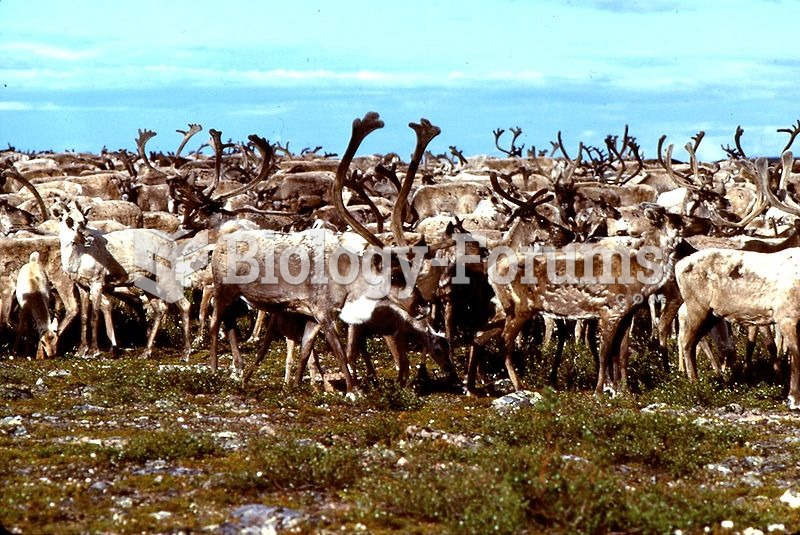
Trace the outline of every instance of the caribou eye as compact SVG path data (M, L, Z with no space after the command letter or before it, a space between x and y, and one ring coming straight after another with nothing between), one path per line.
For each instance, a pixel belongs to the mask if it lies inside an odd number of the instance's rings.
M65 219L65 223L69 228L73 228L74 224L74 220L70 217L68 217Z

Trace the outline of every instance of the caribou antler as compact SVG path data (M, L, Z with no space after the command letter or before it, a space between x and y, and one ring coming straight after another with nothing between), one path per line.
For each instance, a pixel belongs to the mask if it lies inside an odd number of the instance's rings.
M255 179L244 185L231 191L210 199L215 202L223 202L228 199L237 195L245 193L251 190L257 185L266 179L276 167L274 147L263 138L252 133L248 138L259 151L262 157L261 167L258 174Z
M183 149L189 140L196 134L202 131L202 126L198 124L191 123L188 125L189 129L185 131L177 128L176 132L184 135L178 147L175 154L175 159L179 158Z
M304 157L311 155L316 155L322 148L322 146L317 146L313 149L309 148L311 147L306 147L301 150L301 156Z
M145 148L148 141L157 135L156 132L146 129L138 129L138 135L136 142L138 153L145 166L153 172L160 173L160 171L156 170L148 159Z
M528 210L532 210L537 206L553 200L554 196L552 193L548 193L546 187L535 192L529 199L519 198L514 196L508 191L503 189L500 184L498 179L499 177L497 173L491 171L490 176L490 182L495 192L502 198L521 208Z
M33 184L29 180L19 173L18 169L11 167L0 174L4 178L12 178L16 180L32 193L37 203L42 219L42 223L48 219L48 213L44 202L40 194Z
M369 112L361 119L355 119L352 124L352 131L350 140L344 154L341 159L334 179L332 199L335 208L338 213L352 229L360 235L370 244L380 248L384 247L384 243L358 221L353 215L349 213L344 205L342 195L348 169L360 145L367 136L374 131L384 127L384 123L377 112Z
M741 125L737 125L736 132L734 138L735 148L731 148L730 145L721 146L722 150L728 154L728 156L734 159L741 159L743 160L747 158L741 146L741 137L744 132Z
M560 130L557 133L557 141L555 145L554 143L554 148L553 152L555 152L555 148L559 149L563 155L566 161L571 164L573 163L572 159L570 158L565 149L562 138L562 134ZM579 151L579 157L581 152Z
M294 156L289 149L289 142L287 141L285 145L281 145L280 141L276 141L274 145L275 152L280 151L284 154L284 156L290 159L294 158Z
M640 147L635 138L630 137L622 151L618 154L620 158L620 167L614 180L616 184L621 186L624 185L634 177L637 176L644 166L644 163L640 154ZM626 168L624 159L622 156L626 147L629 149L633 157L637 164L635 170L623 178Z
M521 157L524 148L524 144L517 148L515 144L518 138L522 133L522 129L519 127L509 128L509 130L513 135L510 146L510 150L506 150L499 146L499 140L505 130L499 128L493 131L495 139L495 145L498 150L510 157Z
M397 163L393 162L390 169L381 163L375 166L374 171L376 174L388 180L395 188L399 192L401 188L401 182L397 176L396 171Z
M361 177L359 170L354 170L349 179L345 181L344 185L355 192L367 205L375 218L377 223L377 231L379 234L383 232L383 226L385 217L381 214L378 208L369 196L364 185L364 177Z
M120 149L117 153L118 157L122 160L123 165L128 173L133 180L138 176L138 174L135 168L127 150L125 149Z
M696 155L696 151L705 134L702 130L699 133L691 138L695 143L686 142L685 149L690 157L690 165L691 173L687 175L680 173L672 167L672 151L674 147L671 143L667 148L666 157L663 159L661 151L666 135L662 135L659 139L658 146L658 161L667 171L671 179L678 185L696 191L710 191L710 183L705 183L699 186L693 183L691 177L700 178L700 167ZM713 176L719 169L719 164L715 164L715 169L711 170L703 168L703 172L711 174L711 179L713 182Z
M413 184L413 180L422 158L427 147L432 140L441 133L441 129L431 123L427 119L422 118L419 123L409 123L409 127L413 129L416 135L416 146L400 189L392 215L391 228L397 245L403 247L407 245L402 226L407 208L407 200Z
M800 205L794 202L789 195L786 195L785 201L780 200L771 189L767 160L762 157L756 161L757 180L757 185L770 204L781 210L790 214L800 216ZM787 178L792 168L794 159L791 151L784 151L781 157L781 162L783 167L782 174L782 182Z
M753 220L764 212L769 206L768 196L764 193L764 188L761 186L762 182L766 183L768 190L769 176L766 159L761 158L756 162L755 169L751 162L747 160L746 164L757 178L756 183L757 183L756 198L753 204L753 208L737 222L731 222L720 217L715 210L710 209L709 214L711 220L716 226L737 229L743 228L750 224Z
M209 132L211 144L214 150L215 154L214 177L212 183L203 192L204 195L209 196L215 191L221 178L221 171L223 152L226 148L234 147L234 143L223 143L221 139L221 132L212 128Z
M457 159L462 166L467 165L467 160L464 156L462 150L458 150L456 146L452 145L449 148L450 152L453 156L453 157Z
M790 138L785 146L781 152L784 153L789 150L789 149L794 142L796 137L800 134L800 120L798 120L796 125L789 128L778 129L777 132L784 132L789 134Z

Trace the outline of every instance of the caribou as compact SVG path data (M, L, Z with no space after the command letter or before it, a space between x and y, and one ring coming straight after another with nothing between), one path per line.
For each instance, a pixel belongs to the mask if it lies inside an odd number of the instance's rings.
M427 144L441 131L426 120L410 124L417 136L417 143L411 163L400 190L397 204L392 220L393 235L399 247L390 247L347 212L342 196L349 166L362 141L372 132L384 126L377 113L370 112L361 119L354 119L350 141L337 169L333 189L333 206L356 232L338 234L326 229L312 229L287 235L268 231L238 231L222 236L212 256L211 265L213 274L215 307L210 326L211 341L210 356L212 370L217 368L217 333L221 324L225 324L236 368L242 368L236 332L228 309L237 298L242 297L259 309L288 311L304 315L314 320L340 364L348 392L352 392L356 385L353 371L335 329L337 317L351 325L367 324L376 313L388 311L401 322L407 323L417 315L412 292L402 293L415 283L407 274L412 265L404 255L409 252L402 226L403 214L414 176ZM248 259L246 271L238 260L243 258Z
M501 147L502 128L495 131L495 144L505 158L467 157L453 145L451 156L429 154L426 144L439 130L425 121L415 126L419 141L409 165L394 154L355 157L360 141L383 124L375 113L355 122L347 152L339 161L308 148L297 154L252 135L249 144L223 143L220 131L209 129L210 143L186 155L187 142L203 128L191 123L174 155L149 152L146 145L156 132L140 129L135 152L103 150L99 157L68 152L38 156L8 151L0 159L0 250L0 321L8 326L14 286L24 289L32 268L20 269L33 250L40 252L38 264L66 311L57 331L59 337L77 312L78 291L87 321L81 331L81 347L97 345L97 314L102 311L111 330L110 299L135 300L160 260L138 269L131 264L132 248L177 241L170 234L186 234L175 245L207 241L211 264L204 269L181 262L169 269L190 274L185 282L206 290L203 308L216 300L212 322L212 366L216 366L216 330L224 324L238 371L243 368L235 338L235 302L242 297L252 308L272 314L266 340L282 333L301 346L301 370L318 332L323 335L346 374L355 371L360 339L370 335L383 335L397 364L400 383L408 381L407 346L415 343L436 357L452 349L459 328L472 347L500 336L508 371L517 389L522 383L507 358L521 325L534 317L594 319L601 334L597 390L624 386L625 362L621 342L634 309L661 294L665 302L657 330L662 343L681 304L681 352L694 343L691 328L704 313L745 324L778 324L777 334L783 335L791 314L748 322L745 308L718 313L695 288L690 272L716 273L700 254L749 262L758 254L781 259L800 245L795 223L800 207L793 196L797 177L789 148L800 128L783 129L790 135L778 172L746 158L739 127L727 161L705 163L696 158L703 132L686 144L688 162L673 160L673 147L660 138L657 159L645 160L627 128L621 137L609 136L599 148L580 143L573 157L565 150L560 131L550 153L517 144L522 129L512 127L510 147ZM453 284L458 264L470 255L451 246L459 234L479 240L478 261L469 266L470 284ZM658 270L668 275L677 260L688 253L698 263L684 272L686 281L636 280ZM312 272L355 273L353 280L322 285L295 283L306 266ZM152 337L166 307L163 297L148 300L156 311L145 352L152 351ZM587 282L606 266L615 280L608 284ZM650 245L660 252L660 261L646 255L642 266L638 254ZM752 287L772 292L774 274L760 274L768 281ZM343 349L336 325L344 320L349 340ZM435 254L417 255L413 245L435 246ZM548 267L567 282L548 283ZM749 326L748 356L759 327ZM265 357L270 345L262 341L255 363ZM471 358L466 379L469 391L476 361ZM565 330L561 327L553 370L557 364ZM243 283L249 268L263 278ZM630 262L633 281L619 277ZM369 355L364 355L368 378L374 375ZM790 404L797 405L796 388L790 387ZM577 283L566 277L573 262ZM354 372L346 383L349 390L357 384ZM50 203L58 221L47 221ZM423 158L422 179L414 181ZM453 318L466 311L469 321ZM449 360L436 360L447 371ZM118 345L110 332L112 351Z
M783 337L785 347L790 357L790 372L788 402L789 408L800 410L800 349L798 345L798 323L800 319L800 304L797 299L800 277L800 249L792 247L772 252L763 252L710 248L699 251L680 261L676 267L676 280L684 301L685 313L680 315L679 343L686 362L688 377L692 380L697 380L696 361L696 345L716 322L716 318L751 325L775 325ZM763 194L772 202L800 214L800 210L777 199L770 189L768 163L765 158L760 158L754 163ZM784 173L791 171L793 163L792 153L786 150L781 157Z
M57 346L56 321L51 319L49 311L50 293L50 283L39 257L39 252L35 251L30 254L28 263L21 267L17 277L15 295L20 309L18 330L14 346L15 352L19 352L19 345L30 321L32 322L39 340L37 344L36 359L42 359L55 356Z

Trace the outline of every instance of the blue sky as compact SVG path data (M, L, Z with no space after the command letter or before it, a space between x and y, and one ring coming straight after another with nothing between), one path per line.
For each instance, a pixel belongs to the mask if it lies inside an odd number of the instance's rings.
M415 139L406 124L425 116L444 130L431 147L439 153L454 144L469 154L496 154L492 129L522 126L525 146L548 147L559 128L573 151L579 140L599 145L607 133L619 133L627 122L650 157L662 132L679 147L699 128L708 132L700 155L707 159L724 157L718 145L730 143L737 123L746 128L742 144L752 154L776 154L786 138L775 131L800 119L800 56L791 27L800 17L799 2L551 0L439 1L240 2L119 0L112 2L86 1L0 0L0 144L27 150L88 150L133 148L137 127L159 131L151 147L173 151L180 137L173 131L193 121L221 130L225 138L244 139L251 133L288 143L292 149L321 145L329 152L344 152L352 119L374 109L384 117L387 127L369 138L362 151L410 153Z

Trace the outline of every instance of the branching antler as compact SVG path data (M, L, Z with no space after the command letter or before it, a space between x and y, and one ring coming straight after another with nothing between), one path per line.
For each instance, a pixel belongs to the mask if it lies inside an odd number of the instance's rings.
M369 196L365 188L364 182L364 178L358 170L354 170L354 171L349 178L345 180L344 185L356 193L370 209L377 222L377 232L381 234L384 230L384 217L380 212L378 208Z
M467 165L467 159L464 157L463 152L453 145L449 146L450 153L454 156L453 157L457 159L462 166Z
M800 205L793 201L788 194L783 201L771 190L769 171L767 161L763 156L756 161L756 168L758 181L757 185L770 204L790 214L800 216ZM784 151L781 157L782 169L782 175L781 183L785 182L793 166L794 159L791 151Z
M133 164L133 161L130 156L126 149L120 149L117 153L118 157L122 160L123 165L128 173L133 180L138 176L138 174Z
M5 179L12 178L21 184L32 193L35 199L41 215L41 221L43 222L48 219L48 213L44 202L36 187L15 168L13 166L1 172L0 177Z
M672 167L672 151L674 147L671 143L667 148L665 159L662 156L661 150L667 135L663 135L659 138L658 147L658 161L667 171L672 180L680 186L697 191L710 191L711 183L713 176L719 169L719 164L715 164L715 170L701 169L706 173L712 176L703 175L704 184L698 185L692 182L692 177L699 180L701 177L700 169L696 155L696 152L705 134L702 130L692 137L693 143L687 142L685 148L690 157L690 165L691 173L687 175L679 172Z
M527 210L531 210L541 204L551 201L554 197L552 193L548 193L546 187L537 191L529 198L522 198L514 196L511 192L502 188L499 181L500 176L494 172L490 172L490 182L494 191L502 198L519 207ZM510 184L512 182L506 177L502 177Z
M262 160L259 172L255 179L244 185L231 191L211 199L216 202L223 202L230 198L250 191L257 185L262 182L276 169L277 165L274 147L263 138L252 133L248 138L258 150L261 154Z
M579 142L576 159L570 158L565 149L562 138L561 131L557 131L557 143L553 146L558 148L562 153L566 162L568 163L566 170L558 177L557 181L570 182L577 169L581 167L584 149L583 142Z
M322 148L322 146L317 146L313 149L309 148L311 147L306 147L302 149L300 154L304 157L309 156L316 155Z
M379 164L375 166L374 170L376 174L384 178L390 182L395 188L399 192L401 188L401 183L399 179L396 174L397 162L393 162L390 169L383 164Z
M145 148L148 141L157 135L156 132L146 129L138 129L138 135L136 142L138 153L145 166L152 171L158 173L159 171L154 168L147 156Z
M744 132L741 125L737 125L736 132L734 138L735 148L731 148L730 145L722 146L721 147L728 155L731 159L739 159L743 160L747 158L741 146L741 137Z
M347 172L356 152L363 141L369 134L376 130L384 127L384 123L377 112L369 112L361 119L353 120L351 138L337 169L334 181L332 199L335 208L337 212L353 230L363 237L370 244L377 247L384 248L384 243L358 221L353 215L349 213L344 205L342 194L345 185Z
M493 131L495 139L495 145L498 150L510 157L521 157L525 145L524 144L518 147L516 145L516 141L522 133L522 129L519 127L515 127L508 130L513 134L509 150L503 149L499 144L499 140L505 130L499 128Z
M221 178L221 171L223 152L226 148L234 147L234 143L223 143L221 139L221 132L213 128L209 130L211 146L214 148L215 156L214 177L212 182L203 193L204 195L209 196L215 191Z
M180 157L182 151L189 140L196 134L202 131L202 126L198 124L191 123L188 125L189 129L185 131L179 129L175 131L178 133L183 134L183 138L176 151L175 156L176 159Z
M274 151L281 151L285 157L290 159L294 158L294 156L289 149L289 144L288 140L283 146L279 141L276 141L274 145Z
M778 129L777 132L783 132L788 133L790 137L786 145L781 152L784 153L790 149L796 138L800 132L800 120L798 120L796 124L788 128Z
M630 137L626 145L637 164L635 170L624 177L623 176L625 169L624 157L621 160L621 165L614 181L619 185L624 185L634 177L637 176L644 166L644 163L640 153L641 149L640 145L637 143L635 138Z
M392 213L391 227L397 245L403 247L407 245L403 231L402 224L405 219L405 215L407 210L407 200L410 193L414 177L427 147L432 140L441 133L441 129L431 123L427 119L422 118L419 123L409 123L409 127L414 130L417 138L414 152L405 177L401 185L395 207Z

